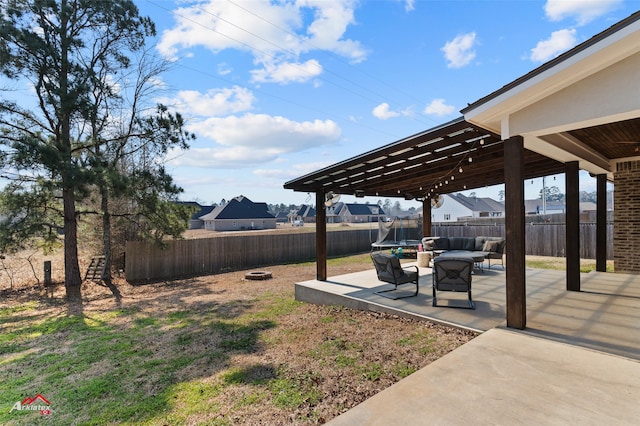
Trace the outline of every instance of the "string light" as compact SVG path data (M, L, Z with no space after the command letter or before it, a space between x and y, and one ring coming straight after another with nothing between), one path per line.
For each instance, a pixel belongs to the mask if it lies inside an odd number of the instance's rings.
M481 146L484 145L484 139L482 139L481 138L480 143Z
M451 180L454 180L455 178L456 177L452 175L451 178Z
M463 173L463 168L461 167L459 167L459 173Z
M473 159L472 161L472 157L469 157L468 160L469 163L472 163Z

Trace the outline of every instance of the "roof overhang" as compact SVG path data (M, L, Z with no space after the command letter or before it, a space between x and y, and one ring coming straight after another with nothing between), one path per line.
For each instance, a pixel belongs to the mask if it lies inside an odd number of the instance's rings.
M610 155L611 146L623 141L640 140L640 134L636 133L636 121L640 116L640 87L637 83L640 66L640 11L632 15L572 49L498 90L471 104L462 111L467 121L501 135L504 140L515 135L523 135L526 148L544 154L562 162L579 161L580 167L593 173L608 173L611 177L616 159L634 155L629 149ZM574 132L594 128L601 138L586 145ZM605 128L612 123L617 123L617 135Z
M285 183L283 188L306 192L331 192L356 196L399 197L407 199L423 199L431 196L504 183L504 143L499 136L459 118L448 123L400 140ZM525 179L563 172L564 164L531 151L525 151Z

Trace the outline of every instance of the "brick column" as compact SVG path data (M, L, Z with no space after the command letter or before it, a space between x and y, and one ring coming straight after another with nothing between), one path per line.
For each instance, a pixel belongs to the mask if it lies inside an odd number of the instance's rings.
M614 198L614 228L613 232L614 252L614 264L615 272L632 273L640 273L640 160L617 163L614 178L615 191Z

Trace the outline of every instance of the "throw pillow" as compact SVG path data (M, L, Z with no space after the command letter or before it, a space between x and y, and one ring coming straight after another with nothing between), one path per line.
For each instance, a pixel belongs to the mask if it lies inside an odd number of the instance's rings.
M499 247L500 242L498 241L487 241L484 243L483 250L481 251L488 252L497 252Z

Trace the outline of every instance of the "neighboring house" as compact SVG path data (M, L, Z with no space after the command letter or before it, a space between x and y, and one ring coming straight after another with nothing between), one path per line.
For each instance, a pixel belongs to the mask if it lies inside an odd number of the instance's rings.
M342 222L352 223L369 222L375 222L385 220L385 212L378 204L352 204L344 203L341 210L337 213Z
M328 207L324 207L326 208L326 213L327 223L338 223L342 221L340 214L344 207L344 202L338 202Z
M535 199L533 200L525 200L525 214L528 215L556 214L561 213L565 213L566 206L564 202L558 201L546 201L546 206L541 199Z
M315 208L306 205L302 205L293 215L293 221L300 221L306 223L315 223L316 217L316 212Z
M596 203L590 202L580 202L579 204L580 212L584 213L589 212L595 212L597 208L597 207Z
M258 229L276 229L276 218L268 210L267 204L263 202L255 203L243 196L239 196L230 200L224 205L218 206L209 213L199 218L204 221L204 228L208 230L221 231L245 230Z
M290 213L282 211L279 211L275 216L277 224L278 223L285 223L289 222L289 215Z
M189 206L194 207L194 209L198 209L192 215L190 219L189 228L187 229L204 229L204 223L201 219L201 217L211 212L216 206L203 206L196 202L189 201L185 202L179 201L177 204Z
M505 210L503 203L488 197L468 197L462 194L456 193L443 195L444 201L440 208L432 208L432 222L455 222L460 219L469 218L503 218Z

